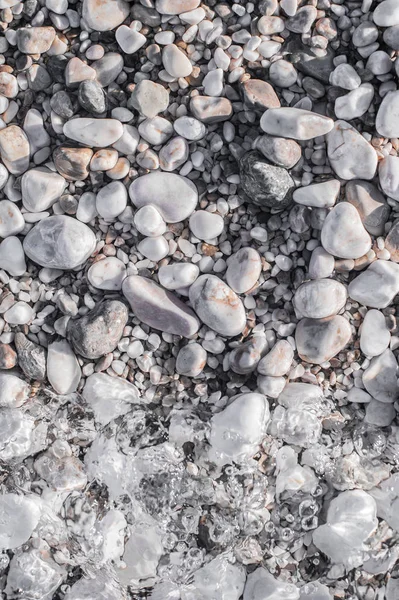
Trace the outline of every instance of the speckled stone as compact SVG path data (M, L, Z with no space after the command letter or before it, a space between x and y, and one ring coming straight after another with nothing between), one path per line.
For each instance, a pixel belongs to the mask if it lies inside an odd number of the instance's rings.
M285 169L272 165L265 160L259 153L251 151L242 157L239 164L240 168L241 185L242 189L248 198L248 201L259 206L263 209L278 208L282 209L288 206L292 200L292 192L294 188L294 183L291 177Z

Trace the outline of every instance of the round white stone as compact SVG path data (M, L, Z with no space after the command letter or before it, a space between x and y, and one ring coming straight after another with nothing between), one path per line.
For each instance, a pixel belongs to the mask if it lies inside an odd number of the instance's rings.
M115 257L107 257L104 259L98 261L91 266L88 271L87 276L89 283L94 287L98 289L104 290L119 291L122 287L122 283L127 274L125 265L122 261Z
M376 151L358 131L345 121L339 120L334 123L334 127L327 136L327 143L328 157L331 165L336 174L344 180L361 179L371 180L374 176L376 171L378 159Z
M52 206L61 196L66 186L66 181L62 176L44 167L30 169L30 170L24 173L21 180L21 185L22 201L25 208L31 212L41 212L46 210Z
M347 202L341 202L332 209L323 223L321 234L321 241L325 250L334 256L354 259L359 258L364 255L370 250L372 242L370 237L364 227L359 214L355 207L351 204Z
M151 145L160 145L165 143L170 138L173 133L173 125L166 119L156 115L155 117L146 119L138 126L139 135Z
M14 236L9 236L0 243L0 269L3 269L14 277L22 276L26 271L26 266L25 255L22 244L18 237Z
M293 199L296 203L311 207L324 208L329 208L334 206L340 191L340 182L335 179L331 179L331 180L295 189L293 193Z
M11 325L23 325L29 323L33 317L34 313L33 309L25 302L19 301L10 308L5 312L4 317L5 321Z
M228 258L227 263L228 267L226 273L226 280L228 284L236 293L240 294L248 292L256 285L260 275L262 267L261 258L259 254L254 248L244 247L239 250L230 257Z
M174 44L170 44L165 46L162 52L162 61L165 69L172 77L177 79L183 77L183 78L188 76L192 73L193 66L187 56Z
M34 496L30 497L19 494L9 493L11 494L4 494L0 496L0 513L2 517L0 527L0 548L4 550L17 548L28 541L33 531L36 527L39 521L41 513L39 501L35 501Z
M388 347L390 342L391 336L387 326L385 317L382 312L372 309L367 312L362 323L360 333L360 347L362 352L367 356L373 357L382 354Z
M206 364L207 356L206 350L198 343L191 344L188 344L180 349L176 359L176 372L187 377L197 377L203 370Z
M147 205L137 210L134 216L134 223L138 231L143 235L149 237L157 237L163 235L166 230L166 224L159 211L153 205Z
M392 91L385 95L379 107L376 118L376 130L381 136L389 138L395 138L399 136L399 91Z
M147 40L145 36L139 32L125 25L121 25L116 31L115 36L116 40L124 53L128 54L132 54L136 52L145 44Z
M199 269L197 265L190 263L175 263L169 265L161 266L158 272L159 281L162 286L170 290L176 290L188 287L193 284L199 275Z
M9 236L14 236L20 233L25 228L25 220L18 206L9 200L2 200L0 203L0 237L5 238Z
M169 252L169 245L166 239L162 235L155 237L148 237L142 240L137 246L138 251L144 256L152 261L156 262L167 256Z
M224 88L224 76L222 68L218 68L208 72L205 76L203 80L204 92L206 96L216 97L222 95Z
M399 265L390 261L378 260L371 264L368 268L350 282L348 289L349 297L365 306L380 309L385 308L390 305L393 299L399 292Z
M204 123L193 117L187 116L182 116L175 120L173 126L178 135L188 140L192 141L196 141L202 139L206 134L207 129Z
M335 260L333 256L329 253L321 246L318 246L312 253L309 263L309 276L312 280L326 278L331 276L334 270L335 266Z
M106 220L112 220L122 213L127 204L127 192L123 183L119 181L113 181L101 189L98 193L96 199L96 209L99 215Z
M387 155L379 164L379 179L381 187L385 194L399 201L399 159L397 156Z
M347 94L336 99L334 109L334 111L338 119L351 120L360 117L366 113L372 102L374 95L374 89L373 84L365 83Z
M112 145L123 135L124 131L122 123L115 119L76 118L66 122L63 127L63 132L65 136L86 146L93 147L106 147Z
M218 237L223 232L224 226L224 220L220 215L203 210L199 210L192 214L189 221L189 227L193 234L200 240L212 240Z
M18 377L10 373L0 372L0 408L17 408L23 405L29 397L30 391L30 386L24 381Z
M332 279L317 279L302 284L296 291L294 295L294 302L295 308L301 317L321 319L337 314L345 305L347 298L347 293L344 285Z

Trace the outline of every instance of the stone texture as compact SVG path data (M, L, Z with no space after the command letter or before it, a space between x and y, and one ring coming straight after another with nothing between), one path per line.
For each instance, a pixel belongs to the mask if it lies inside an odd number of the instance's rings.
M302 156L301 146L296 142L282 137L270 136L265 134L257 138L255 145L257 150L269 161L278 166L286 169L290 169L295 166Z
M336 314L344 307L347 297L346 287L341 283L332 279L316 279L316 280L304 283L296 290L293 301L296 309L301 317L317 319L322 319Z
M288 206L292 200L292 192L294 188L294 183L292 179L285 169L269 164L258 152L249 152L241 158L239 164L240 168L241 186L247 196L249 201L259 206L263 209L276 208L282 209Z
M250 79L243 82L240 87L244 102L249 108L263 111L272 108L276 108L280 107L280 101L272 86L267 82L260 79Z
M351 328L349 322L343 317L338 315L324 319L302 319L298 324L296 330L295 337L298 353L301 359L307 362L315 364L321 364L329 360L343 350L348 343L351 337Z
M215 123L228 120L232 114L232 106L230 100L225 98L202 96L196 96L190 100L190 110L194 117L205 123Z
M324 249L333 255L342 258L356 259L366 254L371 249L371 238L363 226L359 213L353 205L347 202L341 202L331 210L324 222L321 233L321 241Z
M350 282L348 289L349 297L367 307L380 309L388 307L394 298L399 292L399 265L389 261L377 260L370 265L367 269Z
M18 365L29 379L40 381L44 381L46 376L46 353L45 349L27 338L22 332L17 332L14 341L18 357Z
M381 354L372 359L368 368L364 371L362 379L365 388L370 393L372 397L380 402L388 403L395 402L399 395L399 388L397 384L398 378L398 365L392 350L388 349Z
M14 124L0 130L0 150L1 158L10 173L17 176L22 174L29 168L30 146L28 138L22 129Z
M115 28L123 22L128 17L129 13L130 5L123 0L83 0L82 13L82 17L89 27L95 31L109 31Z
M385 224L389 218L390 208L381 192L370 182L358 180L353 180L348 182L345 188L346 200L355 206L359 214L365 228L372 236L379 236L383 234L385 230Z
M374 149L358 131L345 121L338 120L334 123L334 127L327 137L327 146L328 156L331 165L336 174L341 178L345 180L362 179L370 180L374 177L377 166L377 155Z
M59 146L54 150L53 157L54 163L58 172L69 181L84 180L89 176L89 170L88 168L94 151L89 148L72 148L64 146Z

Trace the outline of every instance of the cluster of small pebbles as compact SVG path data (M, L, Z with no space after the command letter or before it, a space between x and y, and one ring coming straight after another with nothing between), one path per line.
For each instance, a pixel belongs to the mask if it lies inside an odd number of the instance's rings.
M399 322L399 0L41 0L0 0L0 600L399 600Z

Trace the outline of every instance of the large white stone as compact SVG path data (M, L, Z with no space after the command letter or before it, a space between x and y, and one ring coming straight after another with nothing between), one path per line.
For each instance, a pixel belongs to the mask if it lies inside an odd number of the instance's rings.
M360 347L362 352L367 356L377 356L383 353L388 348L391 337L386 323L386 319L383 313L375 309L371 309L366 314L362 323L360 333Z
M399 265L390 261L378 260L370 265L367 269L350 282L348 289L348 295L354 300L367 307L380 309L385 308L390 305L395 296L399 293Z
M300 597L299 589L294 584L281 580L276 579L265 567L259 567L250 574L247 579L244 591L243 600L298 600Z
M331 131L334 125L333 119L306 110L290 107L282 107L269 109L262 115L260 122L261 129L267 134L299 140L307 140L324 135Z
M373 13L373 20L375 24L381 27L390 27L395 25L399 25L399 6L396 0L385 0L377 5Z
M341 283L332 279L316 279L316 280L303 283L296 291L294 297L294 304L297 311L302 317L320 319L331 316L338 313L345 305L347 297L346 287Z
M103 290L117 291L121 289L123 280L125 279L127 271L123 262L115 257L107 257L104 259L96 262L88 269L87 277L90 284L95 288Z
M298 323L295 334L297 349L300 358L306 362L317 364L322 364L338 354L348 343L351 337L351 328L349 322L343 317L339 315L322 319L318 319L304 318Z
M117 377L113 377L104 373L94 373L87 378L82 394L84 398L94 413L95 420L102 425L106 425L112 420L120 416L125 414L132 409L133 405L139 403L139 394L136 387L124 379Z
M41 513L40 508L39 499L34 499L22 494L17 494L12 493L0 495L0 513L1 517L0 528L0 548L4 550L17 548L27 542L38 523Z
M343 96L338 97L335 102L334 109L335 114L338 119L351 120L360 117L366 113L372 102L374 95L374 88L372 84L366 83L353 90Z
M186 77L191 74L193 67L187 55L174 44L170 44L165 46L162 52L162 59L165 70L174 78Z
M359 179L371 180L375 174L378 160L376 151L357 130L345 121L338 120L334 123L334 127L327 136L327 145L328 157L331 165L336 174L344 180Z
M83 0L82 13L82 17L89 27L95 31L110 31L122 23L127 17L129 15L130 5L123 0Z
M376 118L376 131L382 136L389 138L398 137L399 135L399 91L392 91L385 95L379 107Z
M370 236L365 229L361 220L359 213L353 205L347 202L341 202L332 209L323 223L321 234L321 241L323 246L326 251L333 255L341 258L354 259L359 258L364 255L370 250L372 242Z
M25 172L29 168L30 152L30 146L28 138L24 131L19 127L15 125L11 125L0 130L0 152L2 160L10 173L17 176Z
M112 145L123 135L124 131L122 123L115 119L76 118L66 122L63 127L63 132L65 136L84 145L91 147L106 147Z
M51 343L48 348L47 363L47 376L50 383L56 392L63 395L72 393L76 391L81 377L81 370L76 357L70 346L66 340Z
M15 408L19 407L25 403L29 396L30 390L30 386L24 381L15 375L10 373L0 372L0 408Z
M228 284L236 293L240 294L248 292L255 286L261 273L262 267L261 258L258 252L254 248L248 247L244 247L239 250L230 257L228 258L227 263L226 280Z
M379 179L381 188L386 195L398 200L399 200L399 157L388 155L379 164Z
M66 186L66 181L62 176L55 172L51 171L45 167L38 167L25 172L22 177L21 184L22 201L25 208L31 212L41 212L46 210L52 206L61 196Z
M326 181L309 185L309 186L297 188L293 193L293 199L296 203L310 207L327 208L334 206L340 191L340 182L334 178L330 180Z
M158 273L160 284L167 289L172 290L178 290L192 285L199 275L199 269L197 265L190 263L184 263L175 263L163 266L160 267Z
M371 395L375 399L381 402L388 403L395 402L399 395L399 388L397 384L398 380L398 365L394 354L390 349L386 349L382 354L376 356L372 359L368 368L364 371L362 380L365 388Z

